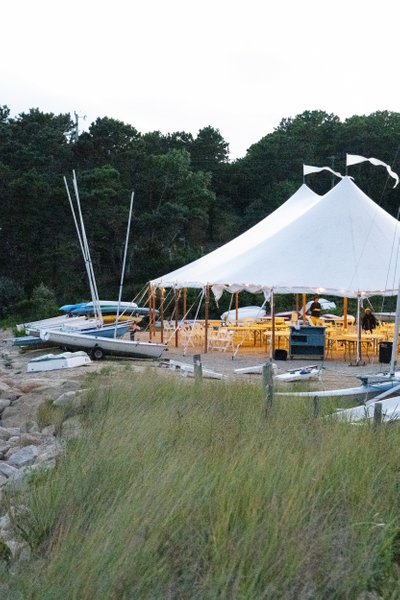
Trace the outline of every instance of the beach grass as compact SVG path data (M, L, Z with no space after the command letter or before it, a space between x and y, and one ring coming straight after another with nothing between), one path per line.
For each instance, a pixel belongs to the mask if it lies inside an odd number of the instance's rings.
M369 591L388 599L400 595L398 562L400 558L400 450L398 425L353 425L322 417L332 409L323 404L320 418L314 418L311 399L275 398L271 410L265 411L265 395L261 384L206 380L201 383L147 372L140 374L128 373L118 380L93 380L81 414L85 435L68 443L65 454L53 471L35 476L28 490L15 491L14 503L23 507L16 519L21 537L31 546L31 559L8 576L7 598L88 600L93 599L195 599L299 599L356 598Z

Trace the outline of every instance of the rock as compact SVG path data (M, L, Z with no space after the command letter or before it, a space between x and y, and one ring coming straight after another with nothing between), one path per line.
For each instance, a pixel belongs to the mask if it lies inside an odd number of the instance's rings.
M18 387L23 393L42 392L47 389L53 388L59 385L57 382L52 381L48 379L40 378L35 379L31 378L33 379L28 379L20 383Z
M73 401L78 399L83 393L87 391L86 389L79 389L81 390L71 391L65 392L58 397L57 399L53 401L53 405L58 406L64 406L70 404L74 405L78 404L79 405L81 401L75 402Z
M75 438L81 436L83 429L79 417L75 416L68 419L64 421L62 425L61 436L63 440L67 440Z
M7 478L2 475L0 475L0 488L6 484L8 480L8 478ZM1 502L1 492L0 490L0 504Z
M5 409L11 405L11 404L10 400L0 399L0 413L4 411Z
M0 426L0 440L8 440L10 437L15 436L20 434L20 428L12 427L8 428Z
M15 467L6 462L2 461L0 461L0 475L9 478L16 474L19 470Z
M0 440L0 459L2 459L6 453L7 453L11 446L10 447L10 443L6 442Z
M5 394L9 393L10 389L10 386L6 383L4 381L0 381L0 396L3 397L4 397Z
M28 445L19 449L11 455L8 459L8 463L12 466L18 467L18 468L32 464L35 460L39 453L37 446L32 445Z

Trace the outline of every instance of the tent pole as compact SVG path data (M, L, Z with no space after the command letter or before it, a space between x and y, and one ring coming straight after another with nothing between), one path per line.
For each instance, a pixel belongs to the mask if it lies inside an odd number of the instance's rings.
M360 365L361 359L361 317L360 319L361 298L360 294L358 294L357 299L357 332L356 353L356 366Z
M396 368L397 362L398 343L398 339L400 327L400 283L397 296L395 319L395 324L394 328L392 349L390 367L390 375L394 376Z
M161 333L161 338L160 340L162 344L164 341L164 311L165 293L165 289L161 287L161 292L160 311Z
M347 329L348 327L348 322L347 318L348 314L348 298L346 297L344 297L343 304L343 313L344 321L343 325L344 329Z
M295 309L298 314L299 311L299 294L296 294L295 297Z
M152 293L152 288L149 284L148 292L148 296L149 316L149 340L151 343L152 337L151 319L152 309L151 311Z
M155 288L152 287L151 296L150 318L150 330L151 340L155 335L155 316L156 296L156 292Z
M302 316L303 326L306 326L306 295L307 294L303 293L302 298Z
M238 326L239 319L238 316L239 304L238 297L239 293L238 290L235 294L235 308L236 316L235 314L236 320L236 321L235 325Z
M209 311L209 287L210 286L206 285L205 290L205 320L204 324L205 330L205 343L204 352L207 353L208 345L208 331Z
M272 362L275 352L275 331L276 327L275 318L275 305L274 292L272 288L271 293L271 301L270 299L272 324L271 331L271 360Z
M175 347L178 348L179 344L179 331L178 333L179 325L179 291L177 288L175 291Z
M184 325L186 324L187 308L187 288L184 288L183 291L183 321Z

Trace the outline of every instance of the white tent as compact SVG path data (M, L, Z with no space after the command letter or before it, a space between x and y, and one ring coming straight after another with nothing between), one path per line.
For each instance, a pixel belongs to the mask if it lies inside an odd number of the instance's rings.
M297 219L313 206L322 198L304 184L287 200L287 201L272 213L254 226L229 242L204 256L168 274L150 282L154 287L191 288L202 288L218 276L238 257L250 249L262 243L285 227L291 222Z
M179 288L212 286L214 292L218 297L224 289L232 292L243 290L268 293L316 293L348 297L397 294L399 276L398 267L400 232L399 223L361 191L349 177L345 177L330 191L321 198L304 185L282 206L254 227L217 250L179 269L150 282L151 286Z

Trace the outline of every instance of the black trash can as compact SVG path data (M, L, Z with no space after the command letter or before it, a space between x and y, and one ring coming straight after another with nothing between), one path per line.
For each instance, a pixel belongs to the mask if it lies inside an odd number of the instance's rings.
M380 342L379 347L379 362L388 364L391 360L392 349L393 343L391 342Z
M274 351L273 358L275 360L281 360L286 361L287 359L288 353L286 350L282 349L277 349Z

